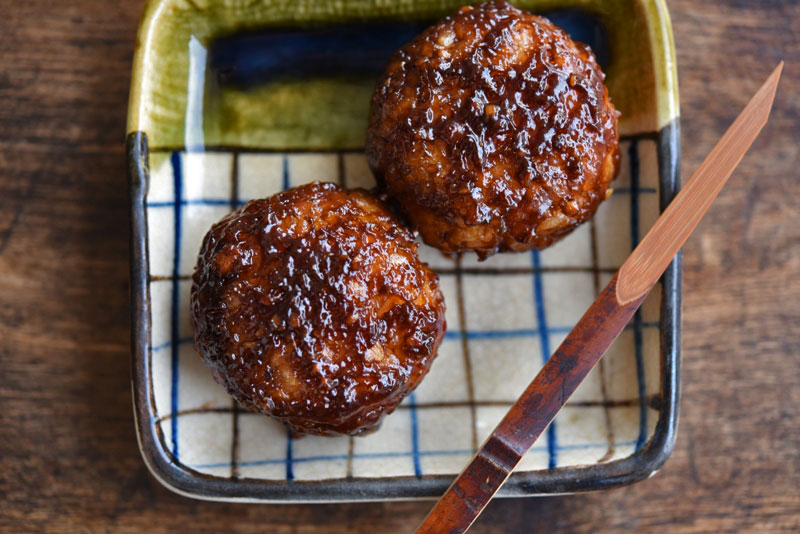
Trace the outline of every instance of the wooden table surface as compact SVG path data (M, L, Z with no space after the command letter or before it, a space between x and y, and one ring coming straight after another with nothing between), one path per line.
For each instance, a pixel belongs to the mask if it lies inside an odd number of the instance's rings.
M425 502L280 506L223 504L194 501L170 493L149 475L136 448L130 390L127 178L123 146L132 54L142 2L0 0L0 530L11 532L167 532L356 533L411 532L431 505ZM682 174L689 176L749 97L782 57L787 62L772 118L685 249L685 275L681 423L676 448L669 461L654 478L625 488L583 495L494 501L472 530L477 533L552 532L800 532L800 98L800 4L789 0L772 2L670 0L678 56L683 134Z

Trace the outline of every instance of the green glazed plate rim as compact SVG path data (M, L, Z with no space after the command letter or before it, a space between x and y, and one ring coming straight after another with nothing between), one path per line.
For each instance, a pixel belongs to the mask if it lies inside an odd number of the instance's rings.
M439 497L446 489L455 475L426 475L422 477L357 478L303 482L295 481L220 478L197 472L177 464L163 447L152 418L153 408L148 386L150 329L146 201L149 176L149 150L169 147L169 140L160 140L157 129L160 123L150 95L153 55L159 53L155 40L162 17L169 17L190 4L181 0L149 0L142 17L134 63L129 108L127 146L131 200L132 376L134 411L139 447L148 469L166 487L177 493L199 499L247 502L321 502L372 501ZM511 474L499 496L551 495L610 488L635 482L652 476L668 458L675 444L678 416L680 351L681 258L678 254L662 277L661 336L661 404L654 434L644 446L631 456L608 463ZM676 62L670 20L664 0L626 0L643 13L646 23L646 41L650 49L652 86L655 105L650 109L649 120L628 124L625 135L653 138L657 143L660 186L660 210L664 209L679 189L680 143ZM515 4L528 9L544 10L578 7L608 16L613 0L524 0ZM254 3L240 0L215 0L191 3L229 12L233 21ZM456 1L416 0L432 14L451 11ZM379 11L388 4L377 0L343 0L334 4L339 7L370 6ZM307 9L318 3L313 0L299 0L294 3L306 17L320 16L319 10ZM237 28L262 25L265 21L252 18ZM331 20L346 20L346 12L329 13ZM185 110L179 102L175 114L181 115ZM225 26L229 33L235 27ZM265 0L262 4L278 4Z

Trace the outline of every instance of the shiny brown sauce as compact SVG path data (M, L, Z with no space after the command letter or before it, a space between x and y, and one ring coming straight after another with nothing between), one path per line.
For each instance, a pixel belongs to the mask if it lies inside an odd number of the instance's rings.
M588 47L575 42L547 20L521 11L504 2L491 2L475 7L465 7L422 33L394 55L373 96L367 144L368 160L382 187L427 243L448 252L475 250L483 256L505 250L525 250L548 246L590 217L609 192L609 183L617 174L619 156L616 111L603 84L604 76Z
M436 274L419 261L413 235L399 223L382 202L363 190L347 192L334 184L313 183L265 199L252 201L212 227L204 241L193 279L192 311L197 347L220 381L241 404L281 419L300 432L356 434L374 428L426 374L445 330L444 305Z

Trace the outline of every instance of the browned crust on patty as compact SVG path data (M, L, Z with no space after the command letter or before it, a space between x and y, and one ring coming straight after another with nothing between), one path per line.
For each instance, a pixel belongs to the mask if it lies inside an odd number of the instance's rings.
M412 234L401 226L383 203L365 190L348 192L333 184L312 183L262 200L253 200L212 227L204 239L193 279L191 300L196 346L216 377L241 404L280 419L298 431L321 434L340 433L355 434L375 428L384 414L391 412L427 373L445 331L444 306L436 275L420 261Z
M588 46L573 42L565 32L544 18L523 12L502 1L462 8L424 32L394 54L373 95L366 152L379 184L427 243L449 253L475 249L483 257L497 251L545 248L589 218L609 192L609 184L617 173L619 162L617 112L609 98L602 72Z

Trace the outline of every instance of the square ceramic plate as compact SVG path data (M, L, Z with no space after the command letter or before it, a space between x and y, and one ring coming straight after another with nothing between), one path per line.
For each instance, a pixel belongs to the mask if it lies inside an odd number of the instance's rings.
M202 237L210 225L246 201L312 180L335 181L352 188L373 183L362 152L369 101L374 82L390 53L426 25L459 7L461 0L411 0L395 3L376 0L214 1L150 0L141 23L133 73L128 128L132 207L133 383L138 436L144 460L157 479L179 493L206 499L261 501L333 501L433 497L441 494L676 192L679 154L678 109L673 42L663 0L518 0L518 7L549 16L574 38L591 44L604 68L612 99L621 111L622 167L612 198L601 206L595 218L552 248L540 252L496 255L483 263L468 255L454 262L423 246L422 255L439 274L448 307L448 331L431 372L414 394L371 435L357 438L288 437L285 428L269 418L240 410L214 381L194 350L188 312L190 277ZM667 458L674 442L678 404L680 265L677 259L635 318L500 491L505 496L561 493L612 487L649 477Z

